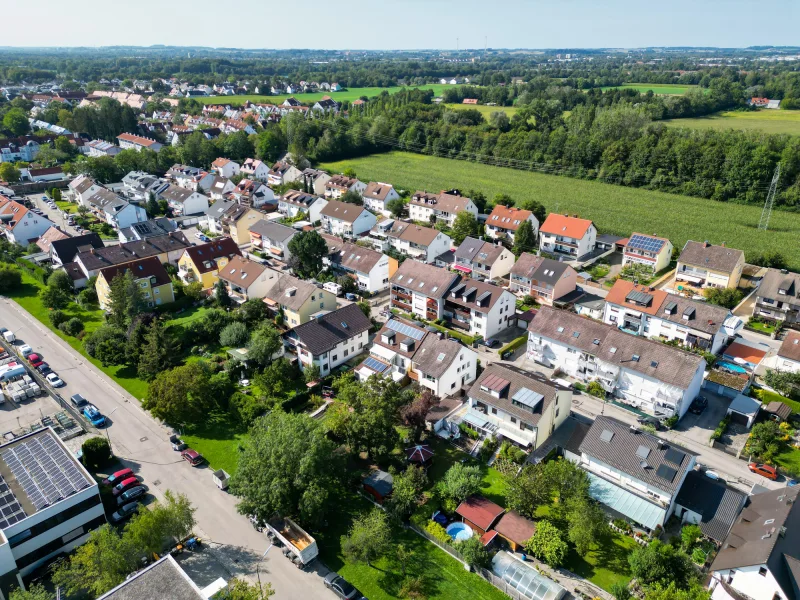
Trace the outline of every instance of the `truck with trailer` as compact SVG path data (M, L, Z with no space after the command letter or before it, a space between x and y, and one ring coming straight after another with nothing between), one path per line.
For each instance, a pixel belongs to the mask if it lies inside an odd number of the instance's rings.
M276 515L266 522L267 536L275 542L276 540L285 546L284 553L291 558L292 562L300 568L307 566L318 556L318 547L315 539L289 518Z

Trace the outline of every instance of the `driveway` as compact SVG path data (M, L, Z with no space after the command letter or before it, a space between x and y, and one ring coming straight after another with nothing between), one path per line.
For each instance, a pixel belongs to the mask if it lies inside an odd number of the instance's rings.
M711 435L725 415L732 400L728 398L703 390L702 395L706 397L708 401L708 405L702 414L698 415L688 412L680 421L674 430L700 444L708 444Z

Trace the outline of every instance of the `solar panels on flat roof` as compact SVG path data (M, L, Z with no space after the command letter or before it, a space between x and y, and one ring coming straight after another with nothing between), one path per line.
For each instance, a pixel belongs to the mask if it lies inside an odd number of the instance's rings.
M604 429L600 435L600 439L605 442L610 442L615 434L611 431L606 429Z
M493 391L500 392L507 387L511 383L507 380L502 378L497 375L490 375L484 379L481 383L481 385Z
M393 319L387 322L386 326L402 335L408 336L418 341L424 337L426 333Z
M533 409L535 409L538 404L544 399L543 395L527 388L523 387L516 392L511 400Z
M658 467L656 472L657 476L671 483L674 479L677 473L677 470L668 466L662 464Z
M17 499L3 478L0 476L0 528L4 529L23 519L27 516Z
M680 466L685 458L685 453L679 451L671 447L667 451L665 455L665 460L676 465Z
M651 449L645 446L641 445L637 448L636 454L637 456L643 459L647 459L651 451Z
M664 241L653 237L636 234L631 237L627 244L627 247L641 249L650 252L658 253L664 245Z
M390 368L390 365L384 363L372 357L368 357L364 362L364 365L374 371L381 373L385 371Z

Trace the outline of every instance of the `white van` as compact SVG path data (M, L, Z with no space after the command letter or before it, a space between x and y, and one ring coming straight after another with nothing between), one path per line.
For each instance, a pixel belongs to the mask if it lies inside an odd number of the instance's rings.
M334 282L328 282L323 284L323 289L332 293L337 297L342 294L342 286Z

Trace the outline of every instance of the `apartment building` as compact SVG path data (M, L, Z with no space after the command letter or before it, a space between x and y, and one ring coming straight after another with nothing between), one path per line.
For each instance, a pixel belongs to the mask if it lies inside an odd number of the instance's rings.
M35 241L55 224L45 217L34 213L20 203L9 199L4 196L0 196L0 233L4 234L9 242L23 246Z
M668 266L672 256L673 246L668 239L637 233L633 233L628 240L623 249L623 267L631 264L644 265L648 267L655 273L660 271Z
M513 207L508 207L498 204L493 209L487 219L485 227L486 235L494 239L506 241L509 245L513 245L516 232L522 223L526 221L530 222L533 230L534 239L539 229L539 222L531 211L521 209Z
M577 259L595 250L597 233L596 228L591 220L583 219L573 216L550 213L540 228L539 247L541 251L557 255L563 255L567 257Z
M448 291L459 279L458 275L447 270L430 265L411 259L406 259L390 279L391 306L404 312L417 315L424 319L434 320L444 317L445 297Z
M700 391L706 364L701 356L652 340L622 332L615 326L597 322L575 314L543 306L529 325L528 354L529 358L546 366L559 368L569 376L584 382L597 381L612 398L652 415L669 417L676 414L681 418Z
M347 177L343 175L333 175L325 184L325 197L334 200L338 200L348 192L353 192L362 195L366 188L366 184L355 178Z
M174 293L171 279L163 266L155 256L104 268L99 271L96 283L96 288L99 307L107 312L111 307L111 284L115 277L130 272L139 288L144 302L150 307L160 306L174 301Z
M290 218L295 218L301 213L307 215L307 220L313 223L321 222L321 210L327 205L328 201L316 195L303 192L299 190L287 190L285 194L278 199L278 212L285 215Z
M677 268L675 277L676 283L685 282L701 288L709 287L732 288L738 287L745 262L744 252L724 246L715 246L706 241L701 243L689 240L686 243L678 259Z
M173 214L177 216L197 215L206 214L209 208L209 201L208 197L198 192L175 185L170 185L157 194L159 198L165 200Z
M451 248L452 240L449 236L433 228L427 227L392 219L384 219L373 227L370 231L370 237L373 241L376 249L385 252L391 249L398 253L429 264L434 263L437 257Z
M386 217L393 216L387 207L388 203L392 201L401 198L391 184L376 182L370 182L366 187L363 193L364 205L369 210L379 213Z
M457 283L449 289L445 297L443 316L450 326L464 331L474 336L479 335L488 340L492 338L509 327L515 326L516 297L506 290L495 285L471 279L466 279Z
M800 274L770 268L762 280L755 294L756 300L753 310L753 315L790 324L800 322Z
M452 268L473 278L483 278L487 280L501 279L510 273L515 262L514 254L500 244L494 244L470 237L466 237L460 246L455 250Z
M472 213L477 219L478 209L471 199L461 196L457 189L449 192L443 191L437 194L429 193L422 191L417 191L411 198L408 205L409 216L411 220L424 222L435 223L441 221L452 227L458 213L466 211Z
M330 200L320 212L322 228L327 233L344 237L358 237L368 232L376 224L376 217L361 206L342 202L337 200Z
M392 316L376 334L370 349L370 357L354 369L356 376L362 381L376 374L390 378L396 382L402 382L407 376L417 381L419 378L411 374L413 370L412 361L414 355L428 335L433 335L428 330L415 324L411 321L400 317Z
M118 146L123 149L132 149L139 151L146 149L156 152L159 152L163 145L155 140L151 138L144 137L128 133L123 133L117 136Z
M553 302L576 290L577 282L577 272L566 263L528 253L522 253L513 266L510 272L509 287L510 291L521 296L531 296L544 305L552 306Z
M328 234L321 234L328 247L328 256L323 259L323 263L338 274L346 274L354 279L359 289L374 293L387 289L389 285L389 280L398 268L398 261L375 250L347 242Z

